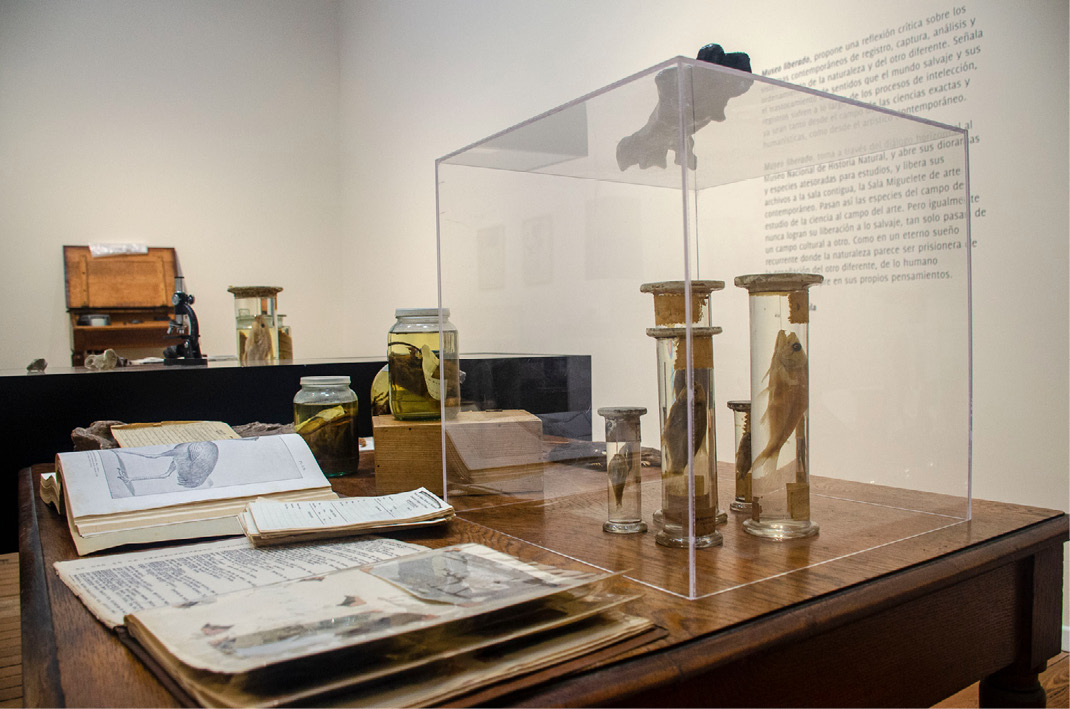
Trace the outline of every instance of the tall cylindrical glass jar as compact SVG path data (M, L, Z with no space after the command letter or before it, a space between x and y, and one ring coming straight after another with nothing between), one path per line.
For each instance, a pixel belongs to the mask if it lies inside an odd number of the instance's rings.
M641 533L647 531L647 526L642 520L641 491L641 416L647 413L647 409L642 407L606 407L598 409L597 413L605 418L606 436L606 451L608 482L608 519L603 524L603 531L618 534Z
M751 517L744 521L744 529L753 535L775 539L790 539L810 536L818 532L818 525L810 519L808 436L808 363L809 287L822 282L822 275L778 273L739 276L734 284L749 291L751 359L751 481L752 503Z
M295 396L293 401L295 428L309 446L325 475L330 477L356 473L359 461L359 440L357 430L358 398L350 388L350 376L309 376L300 378L301 389Z
M713 335L722 332L720 327L691 327L691 342L694 354L691 363L693 394L689 393L687 374L688 352L687 327L654 327L645 332L657 342L659 406L662 436L662 508L657 516L661 525L654 541L664 546L687 547L693 532L695 548L720 545L724 541L716 526L726 516L718 509L716 435L714 404ZM693 487L688 474L689 463L693 463ZM689 446L689 428L693 428L693 437Z
M751 479L751 453L750 410L751 406L749 401L729 401L726 406L733 411L734 421L735 447L735 498L730 505L731 511L750 513L752 508Z
M271 286L230 286L227 291L234 295L238 357L241 365L268 364L276 364L279 359L279 342L277 308L277 295L284 288Z
M437 308L397 309L395 313L396 321L388 333L387 357L390 387L389 399L391 412L396 419L405 420L436 419L440 417L443 404L447 407L457 407L460 400L460 376L458 364L458 343L457 330L449 320L449 308L442 309L443 320L440 345L439 312Z

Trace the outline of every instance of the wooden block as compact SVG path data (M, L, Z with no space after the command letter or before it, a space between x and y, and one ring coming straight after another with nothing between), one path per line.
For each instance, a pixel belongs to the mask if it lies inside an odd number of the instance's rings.
M460 412L456 420L447 426L447 459L449 463L449 494L485 494L541 491L543 461L541 420L524 410ZM422 486L442 495L441 425L439 421L398 421L389 415L373 417L373 434L375 442L375 469L377 494L386 494L408 490Z
M442 475L441 428L439 421L400 421L389 415L373 416L373 432L375 452L375 469L376 491L379 495L396 493L424 487L438 495L443 495Z

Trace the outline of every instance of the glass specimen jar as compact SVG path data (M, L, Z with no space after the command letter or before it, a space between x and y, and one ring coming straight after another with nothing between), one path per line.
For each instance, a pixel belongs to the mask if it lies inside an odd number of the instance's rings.
M388 333L387 357L389 376L389 400L391 413L398 420L440 419L444 394L446 407L459 405L460 392L457 330L449 321L449 309L443 308L442 344L440 353L439 322L439 310L435 308L420 309L397 309L395 313L396 321ZM445 372L445 386L441 383Z
M664 546L687 547L693 530L695 548L714 547L724 541L715 527L728 516L717 508L717 489L714 402L713 335L722 332L720 327L691 327L693 388L689 390L687 379L688 348L686 327L658 327L647 329L646 334L656 340L662 459L662 509L655 516L655 523L660 525L655 541ZM689 463L693 463L693 488L688 473ZM689 446L689 429L693 424L693 443ZM695 523L692 531L690 519Z
M359 442L357 430L358 397L350 388L350 376L307 376L300 379L301 388L293 400L295 432L301 435L312 451L324 474L330 477L356 473L359 460Z
M291 326L288 324L284 324L283 320L286 316L283 314L277 314L278 340L278 358L281 360L293 360L293 343Z
M685 290L686 286L685 281L666 281L661 282L641 284L640 292L654 294L655 325L661 327L682 327L687 324ZM722 290L725 285L723 281L701 280L692 280L691 285L691 325L708 325L712 323L709 305L709 297L712 292Z
M603 524L603 532L620 534L641 533L647 531L647 526L642 520L641 497L641 416L647 413L647 409L642 407L606 407L597 409L597 413L605 418L608 500L608 519Z
M751 364L751 481L752 503L751 517L743 522L744 530L756 536L780 540L806 537L817 533L819 528L810 518L808 435L808 361L809 287L822 282L822 276L814 274L777 273L738 276L734 284L748 290Z
M750 513L752 508L751 497L751 451L750 410L751 406L749 401L730 401L726 404L734 416L735 452L735 498L730 504L731 511Z
M284 288L271 286L230 286L227 290L234 295L238 357L241 365L260 364L276 364L279 359L279 347L277 305L277 295Z

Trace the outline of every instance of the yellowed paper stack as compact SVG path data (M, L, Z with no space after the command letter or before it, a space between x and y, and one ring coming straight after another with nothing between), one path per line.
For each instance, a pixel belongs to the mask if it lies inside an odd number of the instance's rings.
M126 615L125 624L133 639L198 703L211 706L272 706L328 702L359 706L424 706L569 660L651 631L651 622L623 614L620 608L635 596L615 594L607 587L614 574L565 570L527 563L481 545L465 544L403 556L352 569L227 594L196 603L150 609Z
M246 535L256 546L387 531L442 523L454 518L454 508L423 487L409 492L373 497L358 497L333 500L283 502L271 500L257 500L249 504L238 518Z

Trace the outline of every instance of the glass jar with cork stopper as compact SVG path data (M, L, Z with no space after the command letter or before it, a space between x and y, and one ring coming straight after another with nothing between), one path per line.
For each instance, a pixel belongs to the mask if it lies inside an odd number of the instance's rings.
M284 288L272 286L230 286L227 290L234 295L238 359L242 365L277 364L280 358L279 324L277 310L277 295ZM292 342L288 348L292 354Z

